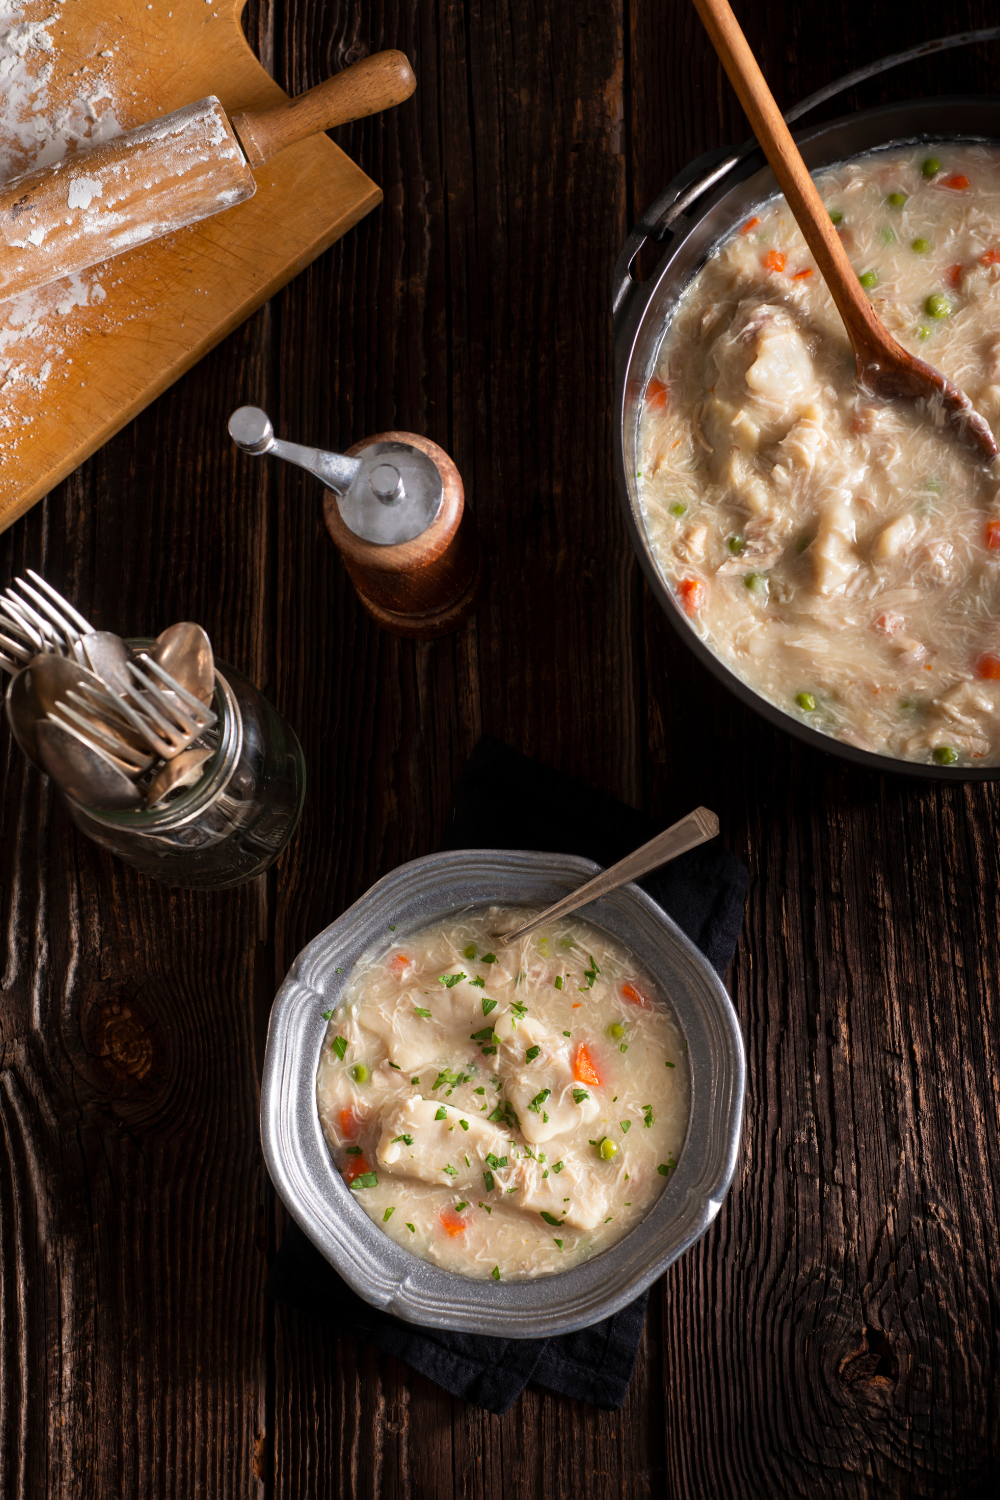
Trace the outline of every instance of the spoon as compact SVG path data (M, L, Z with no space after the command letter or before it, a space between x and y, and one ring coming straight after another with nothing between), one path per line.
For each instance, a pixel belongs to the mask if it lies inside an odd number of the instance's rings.
M35 725L35 734L42 767L68 796L83 805L108 810L136 809L143 806L143 798L133 782L99 750L88 744L71 728L46 717Z
M666 863L717 835L719 831L718 815L703 807L698 808L629 855L604 871L527 923L509 932L495 935L498 946L505 947L515 940L556 919L561 917Z
M36 725L49 714L62 713L100 734L109 750L120 748L124 759L134 764L136 774L150 765L154 758L145 745L125 723L105 718L91 706L88 700L91 693L105 694L104 684L96 675L70 659L52 654L35 656L10 682L6 696L7 717L14 737L25 755L43 770L35 735Z
M857 381L871 392L886 399L928 400L941 405L953 430L987 462L992 462L1000 451L986 420L973 408L967 396L943 374L905 350L882 326L860 284L833 224L727 0L693 0L697 10L838 309L855 354Z
M91 669L104 685L117 695L121 696L132 690L133 685L129 676L128 667L130 662L135 662L136 658L121 637L109 631L93 631L80 638L80 643Z
M148 653L154 661L204 704L210 704L214 695L215 685L214 657L210 639L202 627L192 622L178 622L165 630L158 636L154 648Z
M149 783L146 793L146 806L151 809L164 799L173 790L194 785L200 778L203 765L215 752L209 748L201 748L182 752L162 766Z

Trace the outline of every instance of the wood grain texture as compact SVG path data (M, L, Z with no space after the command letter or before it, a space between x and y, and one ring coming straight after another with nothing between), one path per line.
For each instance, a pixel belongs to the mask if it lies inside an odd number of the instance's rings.
M250 11L250 39L285 90L298 93L347 62L392 45L412 58L420 87L399 111L340 130L339 142L386 194L376 211L0 539L1 573L39 566L99 624L146 634L179 617L202 620L222 655L252 675L301 735L311 782L303 824L275 874L237 892L200 897L162 890L92 849L2 739L0 872L0 1494L22 1497L205 1496L217 1500L578 1500L993 1495L1000 1452L995 1246L1000 1235L1000 871L996 788L923 786L853 770L791 742L729 698L684 650L639 582L611 482L609 303L610 270L627 225L688 159L747 130L693 10L685 4L420 0L262 0ZM285 1226L259 1166L256 1082L270 997L299 947L389 868L436 845L460 766L484 728L668 822L703 801L752 871L748 919L730 979L749 1052L745 1143L733 1191L709 1234L654 1289L637 1371L623 1412L610 1415L530 1389L505 1418L490 1418L324 1323L262 1304L265 1265ZM283 435L333 448L394 427L425 433L455 457L491 563L490 589L477 618L455 636L420 644L382 635L361 608L323 524L320 485L284 466L245 462L224 437L229 411L250 399L268 408ZM920 0L907 12L746 0L737 15L781 105L878 54L991 20L984 3ZM821 113L929 92L989 91L998 51L980 48L908 66Z

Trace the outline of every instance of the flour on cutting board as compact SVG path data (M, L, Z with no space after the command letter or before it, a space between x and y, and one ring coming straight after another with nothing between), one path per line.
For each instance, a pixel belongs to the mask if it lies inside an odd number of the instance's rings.
M0 0L0 181L36 167L52 165L80 149L106 142L122 133L113 73L115 51L106 45L85 62L63 58L59 44L63 8L78 0ZM0 303L0 467L15 459L20 430L30 426L41 394L52 381L80 383L71 352L78 324L82 334L82 311L105 303L100 267ZM82 171L71 179L67 208L86 208L102 189Z

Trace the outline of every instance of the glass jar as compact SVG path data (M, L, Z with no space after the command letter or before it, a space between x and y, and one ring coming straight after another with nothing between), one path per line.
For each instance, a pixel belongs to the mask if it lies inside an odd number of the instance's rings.
M305 763L295 732L242 673L217 660L214 708L219 722L204 740L216 747L198 782L158 809L111 811L87 807L62 794L73 822L94 842L150 877L181 888L222 889L250 880L271 866L288 843L301 815L305 792ZM154 642L131 641L137 650Z

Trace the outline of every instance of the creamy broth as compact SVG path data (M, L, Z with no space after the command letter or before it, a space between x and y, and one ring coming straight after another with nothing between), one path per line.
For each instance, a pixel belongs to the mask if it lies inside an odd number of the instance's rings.
M919 407L874 401L855 385L853 356L838 314L783 197L767 202L716 249L686 290L665 335L643 400L637 465L642 516L659 566L694 627L721 659L757 692L810 725L851 745L916 762L986 766L1000 764L1000 514L996 478ZM993 147L945 144L870 154L819 174L817 183L856 271L882 321L904 346L947 374L1000 433L1000 154Z
M465 912L360 960L328 1025L317 1078L318 1111L334 1160L362 1207L387 1235L420 1257L467 1276L518 1279L563 1271L615 1243L648 1213L678 1162L688 1119L690 1091L685 1041L666 1000L626 948L577 920L561 921L500 949L495 935L527 921L531 912L495 907Z

